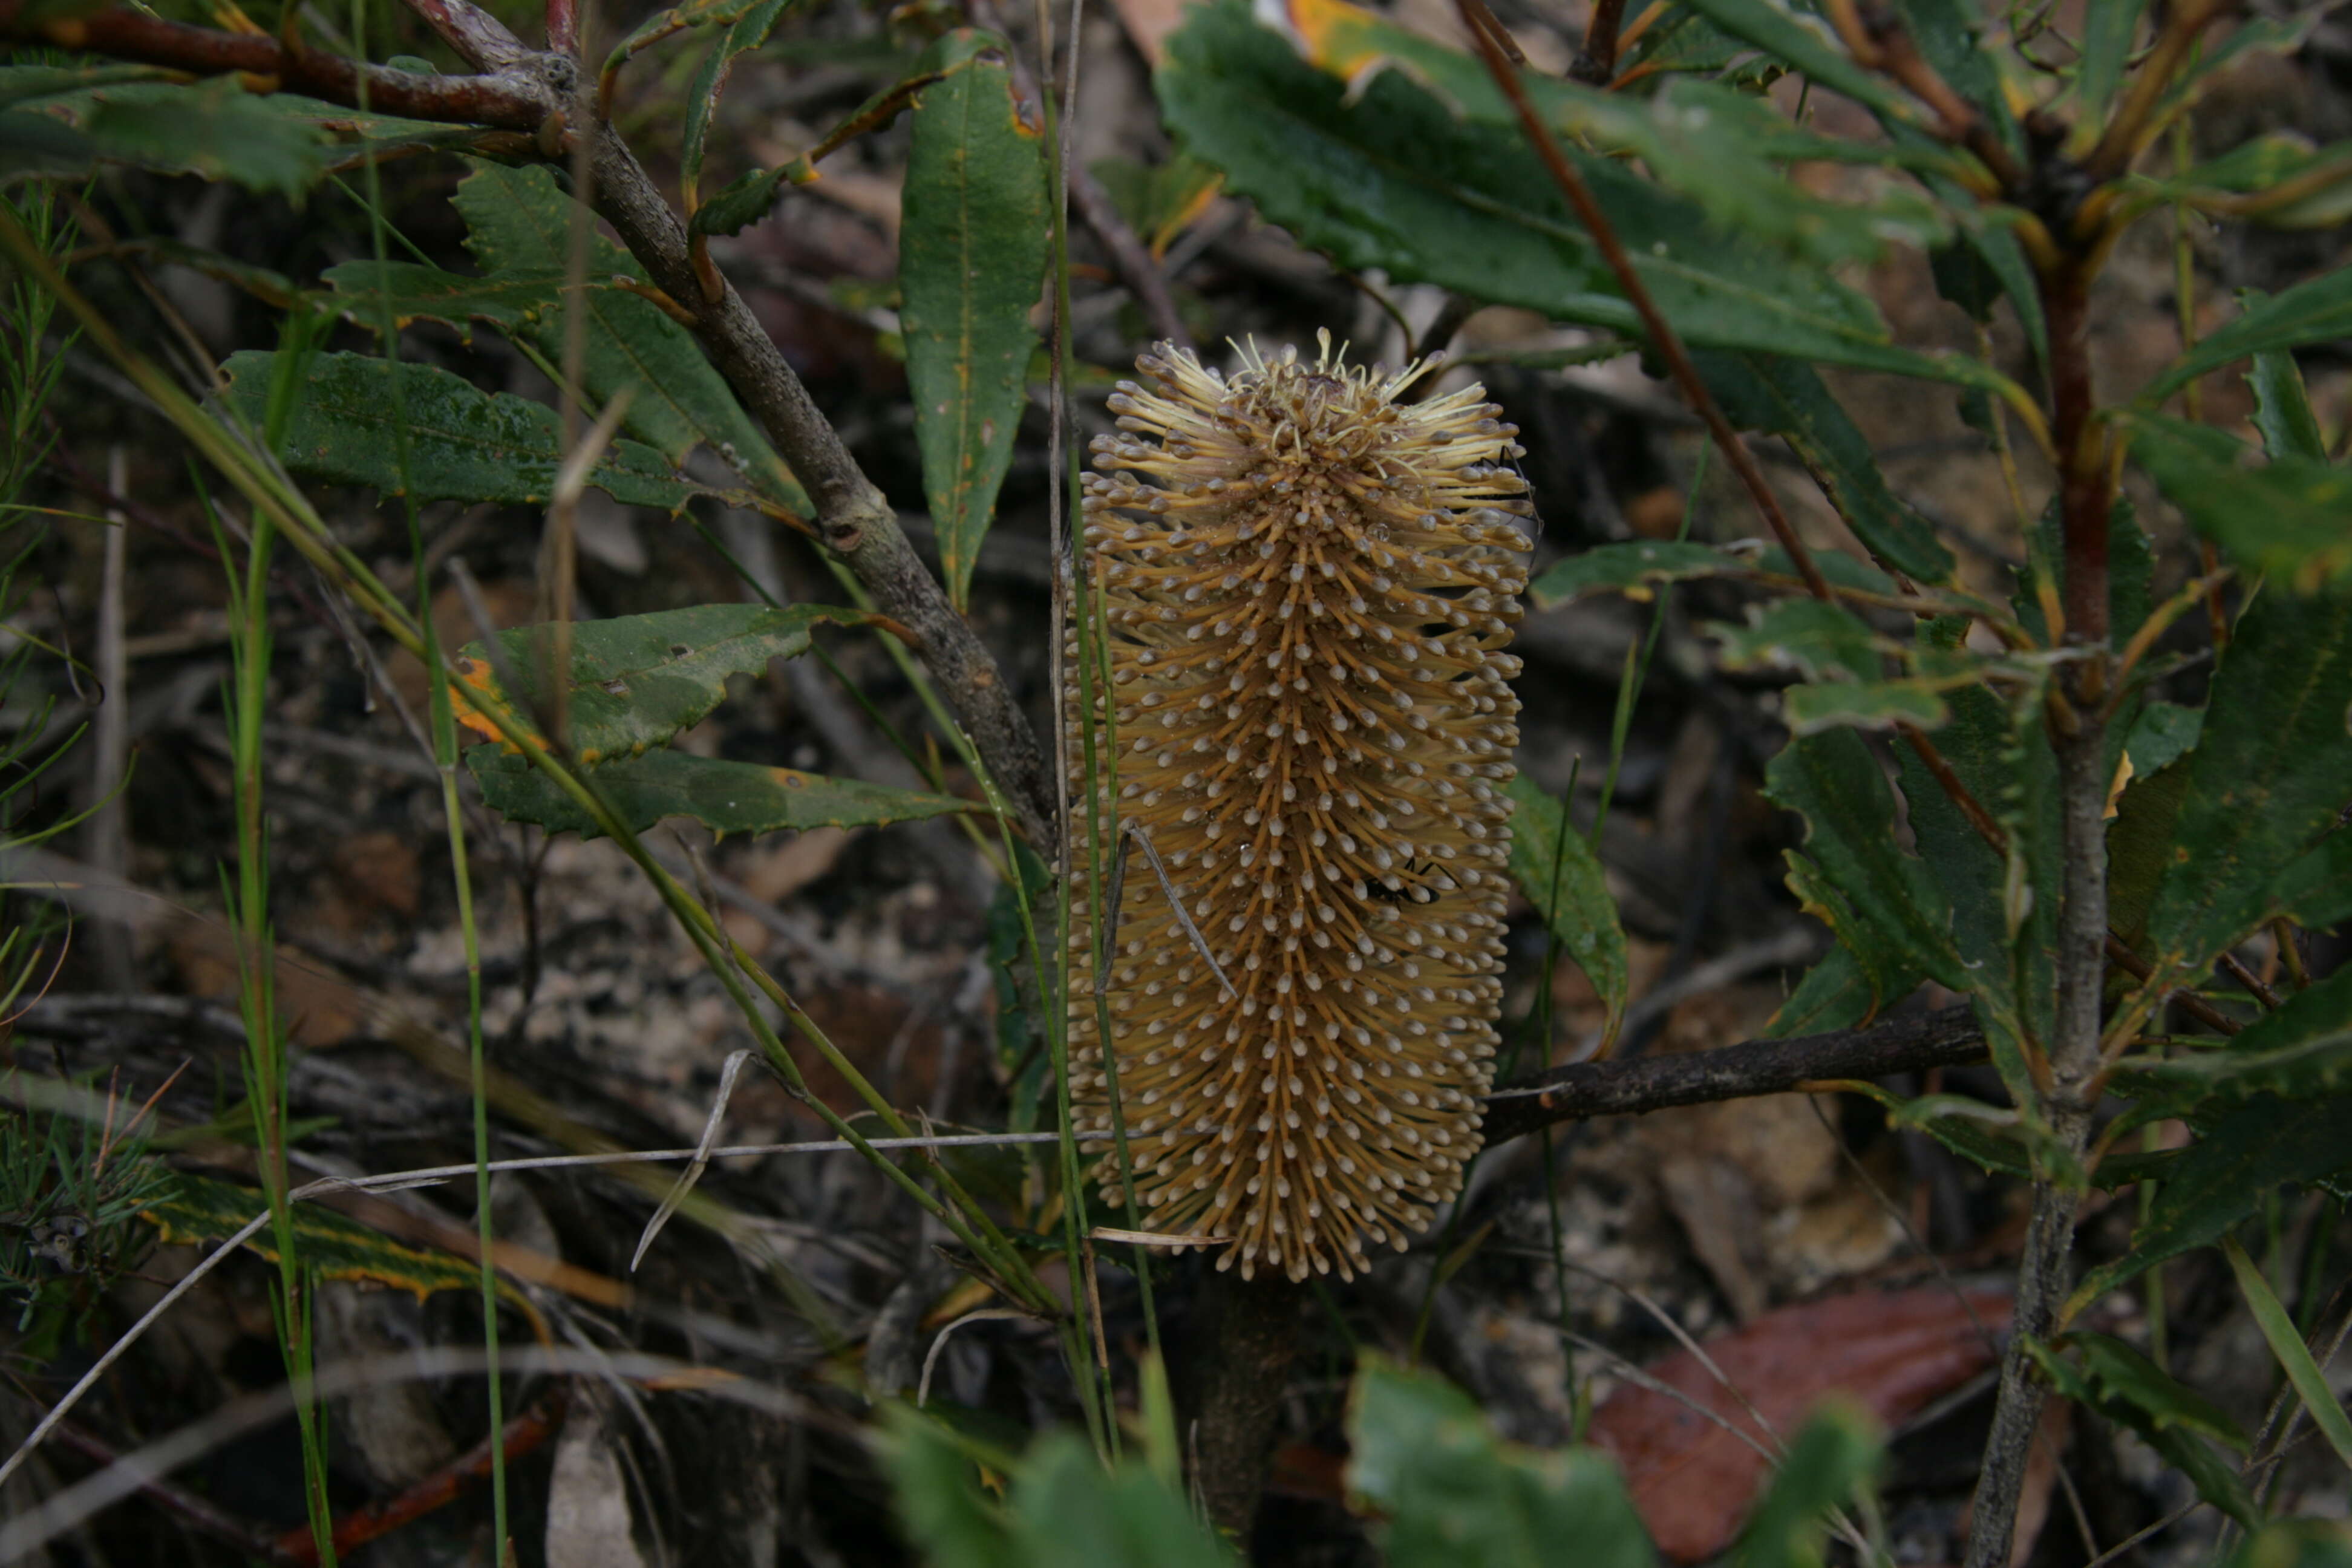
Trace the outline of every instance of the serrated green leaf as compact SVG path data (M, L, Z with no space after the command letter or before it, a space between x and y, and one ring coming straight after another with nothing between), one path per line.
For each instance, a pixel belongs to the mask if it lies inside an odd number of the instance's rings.
M1637 336L1642 327L1590 241L1514 129L1458 119L1446 104L1395 70L1380 73L1352 100L1348 84L1301 61L1285 40L1255 24L1238 4L1202 5L1172 38L1159 80L1164 113L1192 152L1225 170L1233 189L1349 268L1441 284L1475 297ZM1894 345L1874 306L1834 279L1753 240L1724 234L1697 205L1673 196L1610 160L1572 153L1660 307L1691 345L1759 351L1973 384L2014 396L2005 379L1965 357L1922 354Z
M140 65L115 65L84 68L32 64L0 66L0 109L85 94L98 89L163 79L166 73L160 68Z
M1783 73L1785 68L1685 6L1676 4L1619 55L1620 84L1659 73L1685 73L1704 76L1727 87L1750 91L1762 89Z
M1903 979L1922 974L1958 991L1970 988L1952 941L1950 902L1924 861L1904 850L1897 833L1895 800L1881 769L1864 743L1848 730L1793 739L1768 767L1767 797L1805 819L1807 853L1788 852L1789 884L1810 913L1825 921L1873 984L1874 1008L1900 999L1894 987Z
M734 235L765 217L786 185L806 184L819 178L816 163L851 140L885 129L910 106L918 90L938 79L939 71L923 69L918 63L883 89L872 95L802 154L772 168L749 171L694 208L688 226L690 235Z
M2173 1161L2126 1255L2088 1272L2071 1296L2061 1319L2071 1319L2094 1301L2158 1263L2217 1241L2263 1204L2264 1194L2284 1185L2330 1177L2352 1163L2343 1131L2352 1103L2343 1099L2295 1102L2265 1096L2254 1098L2214 1125Z
M2024 152L2024 139L2001 79L2000 50L1986 47L1987 13L1969 0L1896 0L1896 8L1920 52L1938 76L1986 115L1998 140L2014 154Z
M740 56L761 47L798 0L758 0L753 4L730 12L730 25L707 54L686 94L681 157L681 181L689 217L698 205L700 172L707 153L709 135L720 99L735 64Z
M2056 897L2062 858L2056 763L2042 731L2039 704L2025 697L2006 704L1987 687L1972 686L1948 693L1952 720L1937 736L1937 747L1965 789L2004 828L2008 853L1996 852L1910 747L1894 748L1907 818L1917 850L1950 905L1952 939L1971 992L1985 1012L1997 1063L2014 1084L2015 1061L2005 1047L2021 1034L2046 1037L2055 986ZM1965 625L1948 618L1923 625L1918 639L1923 651L1960 655Z
M1626 939L1602 868L1584 837L1568 821L1561 803L1541 790L1522 772L1508 785L1515 816L1509 856L1510 871L1569 958L1586 975L1605 1007L1604 1038L1613 1043L1631 992Z
M247 91L234 75L187 85L147 82L102 89L90 94L79 127L98 156L169 174L193 174L297 199L323 175L329 163L327 137L320 127L274 110Z
M1833 729L1889 731L1906 725L1924 731L1943 728L1950 714L1944 696L1934 682L1916 679L1859 683L1828 682L1793 686L1782 693L1782 718L1793 734L1810 735Z
M2203 340L2145 388L2136 402L2141 408L2153 408L2193 378L2253 354L2352 336L2352 269L2337 268L2324 272L2252 308Z
M2273 459L2299 459L2325 463L2328 457L2326 442L2309 401L2304 380L2291 352L2275 350L2256 354L2246 378L2256 400L2253 423L2262 437L2265 453Z
M1846 1504L1870 1484L1884 1452L1877 1426L1865 1412L1833 1396L1815 1410L1793 1441L1732 1555L1737 1568L1822 1568L1830 1510Z
M995 36L965 28L940 39L925 56L921 67L941 76L916 95L900 235L901 321L927 491L950 600L961 609L968 604L971 579L1010 459L1026 395L1025 372L1037 338L1028 317L1039 300L1050 241L1041 130L1027 121L1012 83L1004 45Z
M2150 588L2154 563L2153 548L2128 497L2118 495L2112 504L2110 520L2108 610L2110 644L2119 649L2146 619L2151 606ZM2038 519L2028 542L2029 558L2019 576L2011 605L2021 625L2037 640L2047 642L2051 635L2042 615L2039 574L2047 567L2054 574L2064 556L2063 528L2057 500L2053 497ZM2120 742L2124 728L2111 730L2111 739Z
M699 441L736 468L762 498L796 515L810 515L809 499L688 331L650 301L619 288L602 287L586 289L582 302L588 326L583 376L585 391L601 403L633 389L624 427L677 463ZM467 247L487 274L568 275L572 203L544 165L509 166L471 160L453 200L468 225ZM643 282L643 269L621 248L592 233L588 277L600 282L618 276ZM564 346L566 310L560 300L524 323L541 348L560 362Z
M869 619L861 612L812 605L710 604L677 610L577 623L572 626L569 711L571 752L583 766L594 767L659 747L713 711L723 699L729 677L763 673L772 659L794 658L805 651L817 625L860 626ZM520 704L509 694L481 643L468 643L455 663L464 689L458 721L487 739L505 746L501 733L484 710L496 709L527 730L536 730L530 714L547 704L541 627L524 626L499 633L507 662L527 689Z
M2273 880L2268 901L2278 916L2290 919L2311 930L2327 930L2352 919L2352 835L2338 830L2290 863Z
M2108 915L2111 927L2137 952L2145 947L2145 921L2156 890L2171 862L2175 824L2189 788L2189 771L2186 766L2169 765L2135 778L2120 796L2105 834L2108 857Z
M484 393L462 377L424 363L402 362L396 367L408 429L408 464L404 477L393 435L392 363L366 354L322 353L311 357L284 434L281 459L296 473L332 482L372 487L385 496L404 494L404 479L415 498L543 506L551 498L562 457L561 424L552 409L510 395ZM660 454L635 441L614 441L587 480L626 504L678 511L700 489L682 481ZM263 425L277 354L242 350L224 363L228 404L257 430Z
M1723 665L1732 670L1788 670L1810 679L1843 679L1856 682L1873 681L1881 672L1884 656L1895 647L1853 614L1833 604L1812 599L1786 599L1749 607L1748 626L1716 623L1707 629L1719 642Z
M2281 874L2334 828L2352 793L2352 732L2347 732L2347 709L2352 709L2352 615L2342 596L2300 596L2272 586L2262 592L2241 617L2215 675L2199 744L2187 760L2190 783L2176 820L2170 862L2152 900L2147 927L2150 955L2168 975L2193 975L2274 912L2282 894Z
M396 326L404 327L417 319L439 321L455 329L470 342L472 323L485 321L507 333L536 337L543 320L559 307L565 279L562 271L517 268L472 278L421 264L367 260L339 263L320 276L335 291L344 313L357 324L373 331L381 327L383 305L389 303Z
M2118 1087L2135 1095L2163 1093L2173 1105L2207 1107L2212 1114L2260 1093L2276 1094L2286 1100L2352 1099L2352 968L2341 970L2287 998L2281 1006L2256 1018L2221 1047L2140 1064L2127 1075L2118 1074Z
M592 767L585 775L606 805L633 830L641 831L667 817L689 817L722 835L824 827L877 826L980 809L974 803L932 794L659 749ZM506 818L590 838L600 835L587 813L525 757L488 745L470 748L466 758L488 804Z
M2014 1130L2019 1120L2015 1112L1956 1095L1931 1095L1907 1099L1870 1082L1856 1082L1850 1087L1888 1108L1890 1126L1920 1130L1987 1172L2026 1177L2035 1174L2031 1154Z
M2258 463L2255 449L2210 426L2142 415L2131 453L2200 532L2213 540L2242 569L2277 575L2304 594L2352 577L2352 531L2343 525L2352 511L2352 471L2308 458L2276 456Z
M1960 306L1980 322L1989 321L1992 303L1997 297L2008 298L2038 363L2047 369L2047 332L2035 271L2015 233L2013 215L2000 207L1979 207L1957 184L1947 187L1929 175L1928 186L1955 216L1965 247L1950 247L1931 258L1938 293Z
M2160 1421L2131 1394L2162 1394L2156 1380L2171 1383L2159 1370L2147 1367L2154 1379L2132 1377L2126 1389L2111 1386L2109 1381L2063 1358L2050 1346L2028 1336L2024 1349L2059 1394L2137 1432L2168 1462L2187 1475L2202 1498L2249 1529L2259 1523L2263 1513L2233 1466L2200 1436L2176 1421ZM2062 1342L2071 1347L2085 1340L2105 1340L2105 1336L2068 1334ZM2109 1340L2121 1353L2137 1358L2137 1352ZM2200 1399L2189 1390L2179 1390L2191 1400ZM2167 1399L2168 1411L2182 1407ZM2111 1376L2116 1368L2103 1367Z
M1887 729L1902 722L1930 730L1943 725L1949 714L1940 689L1952 682L1943 676L1879 679L1885 657L1904 651L1843 606L1812 599L1788 599L1749 608L1748 627L1715 625L1708 629L1720 642L1723 666L1733 670L1783 669L1798 673L1812 683L1791 687L1783 693L1783 717L1793 733L1804 735L1832 728Z
M730 26L761 0L686 0L656 12L640 23L609 52L599 76L607 82L640 52L690 27Z
M1889 567L1923 583L1945 583L1955 569L1954 558L1936 539L1930 523L1892 494L1869 444L1812 368L1801 363L1772 356L1704 352L1693 356L1701 374L1734 426L1783 437L1862 543Z
M1815 566L1832 587L1885 595L1896 592L1896 584L1882 571L1845 551L1831 549L1813 549L1809 552ZM1777 543L1765 545L1753 555L1756 571L1782 579L1791 585L1801 585L1802 575L1787 552ZM1753 547L1746 543L1726 547L1727 552L1738 553Z
M1854 955L1843 946L1833 946L1804 977L1762 1031L1767 1037L1788 1037L1852 1028L1869 1021L1879 1006L1878 994L1882 984L1889 995L1907 995L1925 977L1916 973L1874 975L1864 970Z
M2297 136L2276 132L2252 139L2212 163L2189 171L2185 176L2155 184L2158 192L2218 216L2235 218L2273 228L2303 229L2335 227L2352 216L2352 143L2341 142L2317 149Z
M2243 1455L2252 1446L2238 1424L2210 1399L2178 1381L2137 1350L2113 1336L2090 1331L2074 1331L2063 1337L2058 1347L2080 1352L2084 1375L2106 1396L2129 1403L2146 1415L2150 1425L2158 1429L2172 1428L2203 1434Z
M1349 1492L1386 1518L1381 1535L1387 1561L1409 1568L1653 1568L1656 1555L1614 1466L1594 1449L1530 1450L1499 1442L1475 1401L1434 1375L1404 1370L1369 1352L1361 1357L1346 1418L1351 1451L1346 1476Z
M1876 257L1891 240L1932 244L1949 232L1949 219L1915 191L1883 190L1863 204L1826 200L1789 180L1789 163L1869 161L1950 174L1959 167L1949 153L1931 142L1864 150L1854 142L1822 136L1780 114L1755 95L1686 78L1667 80L1646 100L1538 73L1524 83L1536 111L1573 144L1612 157L1638 157L1658 184L1696 203L1720 228L1824 264ZM1511 131L1517 115L1476 58L1343 0L1315 0L1283 10L1286 29L1307 60L1354 87L1390 68L1401 69L1467 119Z
M2201 734L2204 709L2159 700L2146 701L2126 732L2126 750L2132 761L2135 781L2151 777L2193 749Z
M1568 555L1542 574L1530 586L1530 596L1540 610L1595 593L1618 592L1639 602L1646 602L1660 585L1696 578L1750 573L1757 569L1753 559L1728 554L1710 545L1692 542L1659 540L1609 543Z
M37 110L0 111L0 180L25 176L71 176L88 172L100 156L100 150L78 131L58 117Z
M1771 0L1687 0L1691 6L1726 32L1779 58L1790 68L1876 111L1882 118L1898 123L1910 123L1913 111L1889 81L1855 62L1820 17Z

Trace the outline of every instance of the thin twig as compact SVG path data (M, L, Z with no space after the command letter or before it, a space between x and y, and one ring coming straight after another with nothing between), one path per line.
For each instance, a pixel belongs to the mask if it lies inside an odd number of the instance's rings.
M722 1067L719 1085L695 1155L669 1194L666 1195L644 1228L628 1267L634 1274L657 1235L706 1170L739 1075L754 1053L749 1048L740 1048L729 1054Z
M1574 79L1596 86L1605 86L1614 78L1621 44L1620 29L1626 0L1596 0L1580 51L1568 73Z
M139 1487L140 1494L197 1532L232 1546L243 1556L270 1563L289 1565L316 1559L314 1552L308 1559L296 1555L291 1540L272 1541L257 1527L231 1515L206 1500L159 1478L147 1480ZM121 1454L96 1435L68 1421L57 1426L52 1440L103 1468L121 1462ZM308 1526L288 1534L309 1542Z
M1169 906L1195 951L1216 979L1227 1000L1239 1001L1241 996L1222 970L1183 903L1151 839L1149 830L1139 823L1129 819L1121 824L1122 837L1140 846L1168 900ZM1115 870L1115 876L1124 873L1124 850ZM1114 897L1111 909L1112 918L1117 919L1117 901Z
M1092 174L1082 167L1069 170L1069 190L1073 209L1103 247L1112 268L1143 313L1154 339L1173 342L1180 349L1192 349L1194 342L1179 310L1164 272Z
M1789 1091L1813 1081L1877 1078L1972 1062L1987 1054L1981 1027L1971 1005L1965 1005L1853 1029L1783 1039L1756 1040L1717 1049L1670 1056L1570 1064L1486 1096L1483 1127L1489 1146L1557 1122L1614 1115L1633 1115L1664 1108Z
M1503 45L1481 24L1482 0L1455 0L1491 76L1515 110L1525 135L1586 229L1680 389L1744 484L1780 544L1787 552L1813 596L1826 601L1833 597L1826 579L1786 515L1756 461L1719 408L1676 334L1659 310L1615 231L1551 129L1536 110Z
M361 69L341 55L314 49L289 50L273 34L231 33L167 21L146 12L119 7L83 16L42 17L26 0L0 0L0 39L66 48L127 61L157 65L207 77L234 73L338 104L356 106ZM533 131L545 121L551 106L535 81L505 74L433 76L386 67L365 68L367 100L377 112L438 122Z

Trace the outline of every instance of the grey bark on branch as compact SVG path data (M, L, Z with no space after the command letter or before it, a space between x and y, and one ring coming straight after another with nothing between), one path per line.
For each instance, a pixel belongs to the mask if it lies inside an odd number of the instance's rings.
M1559 1122L1790 1091L1811 1082L1874 1079L1980 1060L1987 1053L1983 1032L1971 1005L1966 1004L1857 1028L1803 1037L1753 1040L1713 1050L1568 1065L1529 1081L1509 1084L1486 1097L1483 1132L1488 1147Z
M1034 846L1050 862L1057 840L1053 790L1035 736L989 651L916 554L887 499L865 474L731 283L719 278L718 298L707 299L689 252L686 228L621 139L606 129L600 132L593 165L593 204L657 287L695 313L697 335L726 380L761 424L815 504L817 528L824 545L843 559L881 609L914 634L925 660Z

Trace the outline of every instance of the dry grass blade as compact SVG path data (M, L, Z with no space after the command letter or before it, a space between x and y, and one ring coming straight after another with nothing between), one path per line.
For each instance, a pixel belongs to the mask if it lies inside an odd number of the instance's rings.
M722 1066L719 1081L700 1141L686 1170L649 1219L631 1257L630 1272L635 1273L646 1254L683 1198L693 1188L707 1167L739 1074L754 1053L747 1047L730 1053Z
M927 1352L920 1373L916 1404L919 1408L927 1405L929 1390L937 1361L953 1331L972 1323L992 1321L1027 1320L1032 1314L1010 1309L983 1309L963 1315L942 1326Z

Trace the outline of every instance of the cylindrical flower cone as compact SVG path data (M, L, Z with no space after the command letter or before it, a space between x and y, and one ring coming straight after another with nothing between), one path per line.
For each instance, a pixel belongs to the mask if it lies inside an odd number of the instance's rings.
M1152 388L1125 383L1110 402L1122 433L1095 441L1080 559L1107 636L1108 692L1096 690L1097 812L1150 842L1167 880L1137 853L1125 875L1107 985L1112 1053L1143 1229L1216 1239L1220 1267L1354 1275L1375 1245L1402 1247L1461 1188L1497 1041L1518 660L1507 654L1527 574L1517 433L1476 386L1414 405L1396 400L1425 366L1391 375L1335 358L1327 339L1316 363L1255 353L1230 380L1166 345L1138 361ZM1076 1119L1107 1199L1125 1197L1093 989L1097 931L1085 875L1092 838L1081 770L1082 681L1074 662L1067 676L1073 841L1071 1039Z

